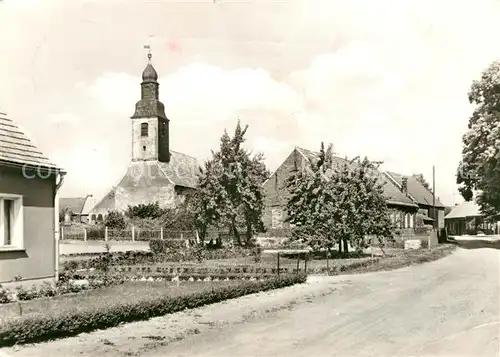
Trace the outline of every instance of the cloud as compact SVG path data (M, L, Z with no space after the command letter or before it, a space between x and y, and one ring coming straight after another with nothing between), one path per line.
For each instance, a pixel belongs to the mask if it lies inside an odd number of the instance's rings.
M47 118L47 119L50 123L54 123L61 124L59 123L75 124L80 122L80 117L75 114L71 113L56 113L54 114L49 114Z

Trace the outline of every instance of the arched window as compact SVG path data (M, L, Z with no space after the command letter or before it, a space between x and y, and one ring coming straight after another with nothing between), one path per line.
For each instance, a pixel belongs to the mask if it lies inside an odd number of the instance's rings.
M102 214L98 214L97 219L98 222L102 222L103 221L103 217Z
M91 221L94 222L96 221L96 216L97 215L93 214L91 216Z
M148 136L148 123L141 123L141 136L146 137Z

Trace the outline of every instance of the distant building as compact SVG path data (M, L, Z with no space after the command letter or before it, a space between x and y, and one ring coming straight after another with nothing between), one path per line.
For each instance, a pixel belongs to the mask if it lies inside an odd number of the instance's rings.
M391 172L385 172L386 176L419 207L418 213L422 218L425 224L433 225L434 219L437 216L437 228L445 228L445 223L444 219L445 213L445 207L437 197L435 203L436 215L433 214L433 193L423 185L420 181L413 177Z
M459 236L464 235L475 235L481 232L485 234L493 234L495 230L496 225L491 223L484 222L484 218L480 211L480 207L473 200L468 202L464 202L455 206L445 218L447 233L450 235L455 235Z
M62 184L62 180L65 172L50 162L31 141L15 122L4 113L0 113L0 283L8 283L14 279L36 283L44 281L53 281L56 276L56 241L59 229L58 204L58 190Z
M81 223L87 223L90 221L89 216L90 210L93 209L96 203L92 195L88 195L84 197L59 198L59 209L64 212L63 222L66 223L76 222Z
M142 74L141 93L141 98L136 104L136 108L132 118L132 158L126 173L112 189L89 212L91 221L98 222L103 221L110 210L124 211L130 205L144 204L158 201L161 207L173 207L184 199L186 193L196 188L200 166L196 159L183 153L175 152L170 149L169 134L169 120L165 114L164 104L159 101L159 90L158 75L152 64L148 63ZM152 56L148 55L150 61Z
M318 158L320 153L296 147L264 184L264 189L266 196L265 209L263 219L266 228L286 228L290 225L284 221L287 216L286 211L286 207L289 197L289 193L284 186L285 181L295 172L299 170L307 169L310 165L311 159L314 163ZM384 183L384 195L389 208L391 212L391 218L394 224L403 229L414 228L415 216L420 208L414 200L413 200L391 180L381 172L377 171L381 183ZM334 165L340 165L346 162L344 158L335 157Z

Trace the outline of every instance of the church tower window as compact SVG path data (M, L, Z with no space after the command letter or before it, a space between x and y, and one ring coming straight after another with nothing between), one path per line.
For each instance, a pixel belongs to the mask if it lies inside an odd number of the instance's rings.
M141 123L141 136L143 137L147 137L148 135L148 123Z

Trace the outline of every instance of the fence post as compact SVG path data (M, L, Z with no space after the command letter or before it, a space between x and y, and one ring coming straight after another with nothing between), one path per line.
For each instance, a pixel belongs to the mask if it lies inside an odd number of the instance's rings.
M105 226L105 238L104 236L106 243L108 240L108 228L109 227Z
M307 275L307 267L308 253L305 253L304 269L305 274Z
M135 240L135 226L132 226L132 242L136 241Z
M64 228L61 224L60 229L60 240L63 240L64 238Z
M84 229L84 240L86 243L87 239L87 232L86 228L82 228Z
M300 262L300 254L298 254L297 257L297 268L296 266L297 274L298 274L300 270L300 264L299 266Z
M163 227L160 227L160 239L163 240L164 239L163 232Z
M278 250L277 255L277 273L279 277L280 274L280 254Z

